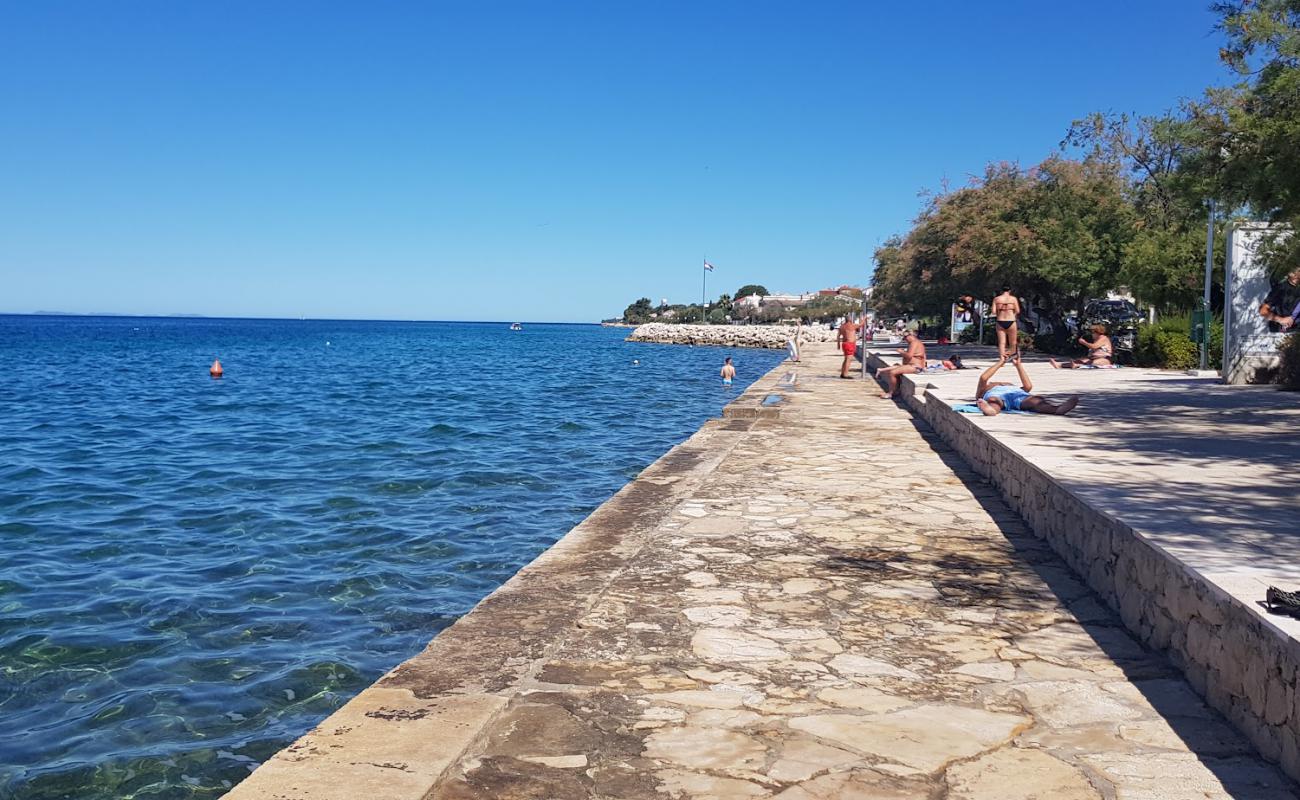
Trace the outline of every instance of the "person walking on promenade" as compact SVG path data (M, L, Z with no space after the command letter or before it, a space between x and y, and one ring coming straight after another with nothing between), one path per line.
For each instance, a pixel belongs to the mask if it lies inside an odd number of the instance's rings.
M797 325L795 330L790 336L787 341L788 356L790 361L798 363L800 360L800 349L803 332L802 320Z
M1006 363L1007 359L1002 357L979 377L976 393L976 404L985 416L994 416L1006 410L1058 415L1066 415L1078 405L1079 397L1075 395L1058 404L1040 395L1031 394L1034 385L1023 368L1019 354L1012 360L1021 382L1020 388L1005 382L990 382L996 374Z
M878 369L876 373L877 381L883 376L886 381L886 389L880 393L880 399L892 399L896 393L900 376L922 372L926 369L927 364L926 351L923 343L914 332L908 331L904 337L909 347L897 350L903 357L901 363L897 365Z
M1076 340L1082 345L1088 348L1088 355L1084 358L1063 363L1059 363L1054 359L1048 359L1053 368L1058 368L1108 367L1113 365L1113 351L1112 342L1106 334L1106 326L1099 324L1093 324L1090 329L1094 335L1094 340L1090 342L1081 336Z
M1009 286L1003 286L999 295L993 299L992 304L996 321L996 332L1000 358L1005 359L1011 354L1018 354L1018 330L1017 319L1021 311L1019 300L1012 294Z
M724 364L720 370L720 375L725 386L731 385L735 376L736 371L732 363L731 357L724 358Z
M845 379L851 379L847 372L856 352L859 324L847 316L839 328L837 342L843 353L843 359L840 378Z

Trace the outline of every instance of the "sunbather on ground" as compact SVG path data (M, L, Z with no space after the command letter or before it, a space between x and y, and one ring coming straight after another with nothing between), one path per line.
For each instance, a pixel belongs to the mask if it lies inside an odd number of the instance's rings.
M1052 366L1057 368L1108 367L1113 366L1113 345L1106 333L1105 325L1096 324L1090 327L1095 339L1091 343L1081 336L1076 340L1082 345L1088 348L1088 355L1083 358L1077 359L1064 363L1059 363L1054 359L1048 359Z
M924 371L927 365L925 348L919 337L913 331L908 331L904 337L909 347L897 350L902 356L902 362L898 365L878 369L876 373L877 381L883 376L886 381L886 390L881 392L880 397L884 399L892 398L897 391L899 376L907 374L913 374Z
M994 416L1005 410L1015 410L1046 414L1065 415L1076 407L1079 401L1079 396L1072 396L1060 403L1053 402L1040 395L1031 394L1033 385L1018 356L1012 360L1021 382L1019 389L1010 383L990 381L1006 363L1007 359L1003 357L980 376L976 393L976 404L985 416Z

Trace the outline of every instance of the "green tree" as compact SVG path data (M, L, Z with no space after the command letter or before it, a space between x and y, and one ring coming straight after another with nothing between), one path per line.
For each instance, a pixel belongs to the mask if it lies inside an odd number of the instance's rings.
M1114 287L1125 246L1133 233L1133 208L1124 195L1124 181L1113 164L1052 158L1027 171L1014 164L993 164L967 187L932 197L906 236L888 242L876 252L873 303L881 312L943 316L956 296L968 293L987 300L1004 284L1031 301L1050 307L1078 308L1090 297Z
M643 297L628 306L623 313L623 322L627 324L642 324L650 320L650 315L652 311L651 299Z
M737 299L743 298L752 295L756 294L764 297L770 294L764 286L760 285L749 284L742 287L734 293L733 297Z
M1207 90L1202 100L1187 105L1189 120L1202 145L1200 158L1187 163L1187 172L1213 186L1213 197L1230 205L1246 205L1256 217L1287 225L1293 230L1300 226L1300 4L1294 0L1226 0L1211 7L1220 15L1219 27L1228 40L1220 52L1221 60L1243 79L1235 86ZM1300 237L1275 238L1264 252L1278 272L1300 263Z
M1074 122L1061 147L1083 149L1088 159L1114 165L1125 172L1129 179L1125 189L1136 216L1133 233L1123 250L1119 278L1139 300L1165 310L1191 308L1202 292L1205 227L1207 208L1203 198L1211 191L1202 177L1186 167L1202 158L1205 144L1187 116L1131 117L1125 114L1094 114Z

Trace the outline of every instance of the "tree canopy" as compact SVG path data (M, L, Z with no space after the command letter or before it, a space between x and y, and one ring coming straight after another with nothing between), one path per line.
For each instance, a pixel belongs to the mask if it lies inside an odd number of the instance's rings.
M1226 212L1284 224L1289 231L1300 227L1300 0L1222 0L1214 5L1225 42L1219 57L1241 78L1236 85L1207 89L1201 98L1181 100L1174 111L1155 117L1095 112L1074 122L1060 145L1062 153L1026 170L1016 164L994 163L967 186L931 196L907 233L888 240L876 252L873 304L886 313L942 314L956 295L969 293L986 299L1002 283L1036 304L1076 310L1089 296L1120 289L1130 290L1139 301L1165 309L1188 309L1201 297L1209 198ZM1278 236L1268 252L1277 271L1300 262L1300 236Z
M762 285L748 284L743 286L732 295L734 298L738 299L752 295L766 296L771 293Z

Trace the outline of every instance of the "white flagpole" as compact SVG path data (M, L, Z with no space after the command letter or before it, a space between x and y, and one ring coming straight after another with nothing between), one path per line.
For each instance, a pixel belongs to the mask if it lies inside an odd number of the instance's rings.
M702 282L702 299L701 303L702 323L708 325L706 304L708 264L706 256L703 260L704 264L702 271L703 275Z

